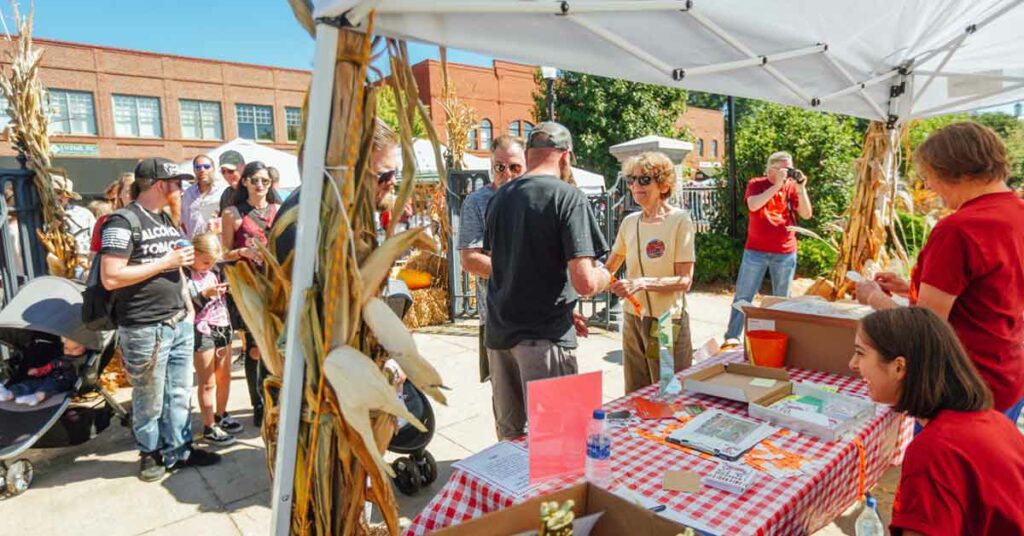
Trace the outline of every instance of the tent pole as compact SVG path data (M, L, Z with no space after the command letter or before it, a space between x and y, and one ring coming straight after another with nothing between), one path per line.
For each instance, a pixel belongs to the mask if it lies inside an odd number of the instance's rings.
M292 290L290 295L286 325L286 341L282 388L280 394L280 411L272 493L272 511L271 534L281 536L289 535L292 519L295 468L301 412L304 369L305 362L300 336L300 326L306 293L312 284L317 254L321 200L324 183L324 165L326 157L339 28L319 22L316 26L316 44L302 163L302 190L298 211L295 258L292 273Z
M735 149L736 138L735 134L736 128L736 123L735 104L733 96L728 96L727 101L728 125L727 140L729 167L729 184L730 236L737 239L738 231L737 175Z

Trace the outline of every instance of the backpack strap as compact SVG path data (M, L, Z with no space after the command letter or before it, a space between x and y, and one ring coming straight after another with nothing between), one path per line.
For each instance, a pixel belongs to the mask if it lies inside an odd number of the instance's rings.
M141 242L142 237L141 222L135 212L127 208L120 208L111 215L116 215L124 218L129 223L132 235L133 245ZM109 217L107 221L109 222Z

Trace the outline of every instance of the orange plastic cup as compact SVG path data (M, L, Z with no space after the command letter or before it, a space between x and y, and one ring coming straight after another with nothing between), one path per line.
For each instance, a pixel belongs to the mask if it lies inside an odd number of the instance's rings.
M778 368L783 367L788 346L788 335L776 331L760 330L747 332L747 348L753 365Z

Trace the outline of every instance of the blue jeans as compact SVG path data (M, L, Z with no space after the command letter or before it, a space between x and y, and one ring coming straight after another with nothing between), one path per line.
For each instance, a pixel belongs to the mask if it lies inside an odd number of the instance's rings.
M185 322L179 322L173 325L167 323L138 327L119 327L118 335L123 362L132 385L132 426L138 449L145 453L160 451L164 464L169 467L178 461L187 459L192 443L190 396L193 385L193 351L194 343L193 324Z
M790 285L796 273L797 253L783 254L769 253L745 249L742 258L736 284L736 292L733 303L741 301L751 302L762 284L766 271L770 273L773 289L772 294L776 296L788 297ZM725 339L738 339L743 329L744 314L732 307Z

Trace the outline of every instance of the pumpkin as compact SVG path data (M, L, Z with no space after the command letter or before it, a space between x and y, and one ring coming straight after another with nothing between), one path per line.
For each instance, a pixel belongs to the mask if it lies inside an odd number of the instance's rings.
M430 287L432 280L431 274L424 271L409 269L401 269L397 275L398 279L406 283L406 284L410 290L416 290Z

